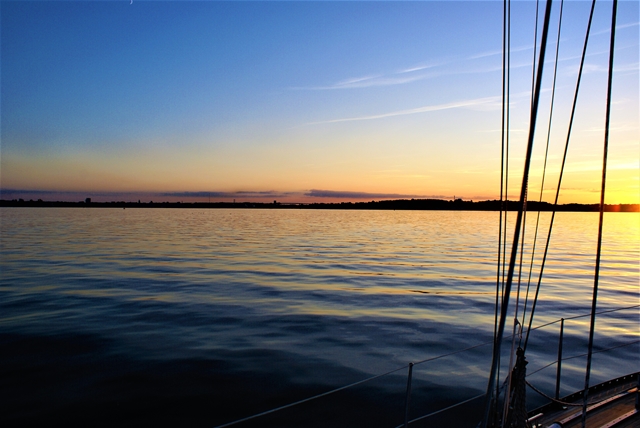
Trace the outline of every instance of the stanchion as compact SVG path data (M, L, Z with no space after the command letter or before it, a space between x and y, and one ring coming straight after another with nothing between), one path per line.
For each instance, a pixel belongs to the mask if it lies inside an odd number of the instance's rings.
M563 336L564 324L564 318L561 319L559 338L558 352L557 365L556 384L555 391L555 399L559 401L560 395L561 369L562 363Z
M405 402L405 416L404 427L407 428L409 423L409 413L410 401L411 391L412 375L413 363L409 363L408 374L407 386Z

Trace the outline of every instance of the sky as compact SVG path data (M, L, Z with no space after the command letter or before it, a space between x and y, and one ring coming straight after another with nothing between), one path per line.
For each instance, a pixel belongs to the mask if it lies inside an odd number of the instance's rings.
M84 200L231 201L323 202L415 198L482 200L500 198L502 87L502 33L503 5L502 1L330 2L111 1L1 1L0 93L1 97L0 199ZM620 1L618 7L606 190L606 203L640 203L639 2ZM559 202L596 203L600 200L611 12L612 2L597 2ZM511 5L510 110L508 198L518 198L529 124L536 2L515 0ZM591 2L569 0L564 5L543 200L554 200ZM549 123L560 1L553 3L528 198L540 199ZM539 45L544 9L541 1L537 40Z

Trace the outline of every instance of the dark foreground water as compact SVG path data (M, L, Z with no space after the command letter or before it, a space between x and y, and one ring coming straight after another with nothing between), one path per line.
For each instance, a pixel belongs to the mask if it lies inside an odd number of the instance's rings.
M0 426L70 425L77 426L215 426L420 361L490 341L493 333L498 213L452 212L266 210L76 209L32 209L2 208L1 213L0 300ZM592 291L598 215L593 213L559 213L533 326L589 312ZM403 421L407 368L393 374L238 426L395 427ZM492 346L487 345L415 366L410 417L416 417L485 392ZM632 213L610 213L605 216L605 246L599 295L599 311L639 304L640 215ZM639 370L639 311L635 308L601 315L597 322L596 349L619 348L594 355L592 383ZM533 331L528 351L530 382L552 395L555 383L555 366L532 373L556 360L559 323ZM429 419L422 426L475 426L481 416L482 400L477 400ZM588 317L566 322L564 358L586 353ZM584 356L564 361L561 392L566 394L584 386ZM529 214L527 243L532 242L535 214ZM529 408L545 402L529 389ZM524 273L520 303L524 300L528 273ZM540 223L546 226L550 215L544 214ZM502 360L508 361L508 343ZM545 245L539 241L537 255ZM530 245L524 259L528 265Z

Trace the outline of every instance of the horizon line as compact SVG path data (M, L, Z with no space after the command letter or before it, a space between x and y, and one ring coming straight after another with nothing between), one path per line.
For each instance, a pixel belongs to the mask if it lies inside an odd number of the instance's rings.
M161 200L169 202L224 202L236 200L240 202L251 202L262 203L266 201L276 201L286 203L335 202L354 202L384 200L434 199L445 200L454 200L458 199L475 201L492 200L499 200L499 196L488 193L464 194L448 194L438 193L426 194L383 192L369 192L345 190L333 190L313 189L293 191L261 190L213 191L107 191L63 190L0 188L0 200L45 200L52 202L74 202L83 201L87 198L103 202L127 201L131 202ZM629 202L616 201L610 205L640 205L640 201L633 200ZM576 198L584 202L571 201L565 203L586 204L598 204L597 200L585 203L583 198Z
M157 205L168 204L177 205L181 204L188 205L236 204L240 205L249 204L256 204L269 206L280 205L291 205L304 206L317 204L328 205L363 204L390 202L424 202L428 201L433 202L469 203L473 204L482 203L490 203L503 202L509 204L515 204L520 203L518 199L509 199L505 200L493 199L484 199L478 200L458 198L454 199L432 198L416 198L386 199L361 201L329 201L295 202L289 201L283 202L279 202L275 200L273 202L255 201L215 201L211 202L201 201L159 201L155 202L151 201L147 202L137 201L94 201L89 196L85 200L75 201L45 200L41 199L35 200L31 199L27 201L22 198L9 200L0 198L0 203L4 204L8 203L49 204L86 204L107 205L111 204L144 205ZM586 203L573 202L563 203L556 203L544 201L528 201L527 205L534 205L538 204L551 206L564 207L572 205L585 206L598 206L600 202ZM640 203L605 203L604 206L609 207L635 206L637 209L629 212L640 212Z

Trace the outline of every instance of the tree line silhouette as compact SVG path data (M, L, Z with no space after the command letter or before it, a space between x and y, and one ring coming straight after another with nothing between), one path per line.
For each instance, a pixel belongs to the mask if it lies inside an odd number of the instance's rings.
M476 201L457 199L452 200L436 199L408 199L371 201L365 202L341 202L329 203L319 202L313 203L261 202L140 202L113 201L109 202L92 202L90 197L83 201L75 202L32 200L15 199L11 200L0 200L0 207L63 207L106 208L225 208L244 209L249 208L272 209L314 209L385 210L435 210L496 211L503 210L514 211L518 209L518 201L504 201L496 200ZM526 203L528 211L555 211L594 212L599 211L599 204L583 204L573 203L556 205L546 202L531 201ZM605 212L640 212L640 204L605 204Z

